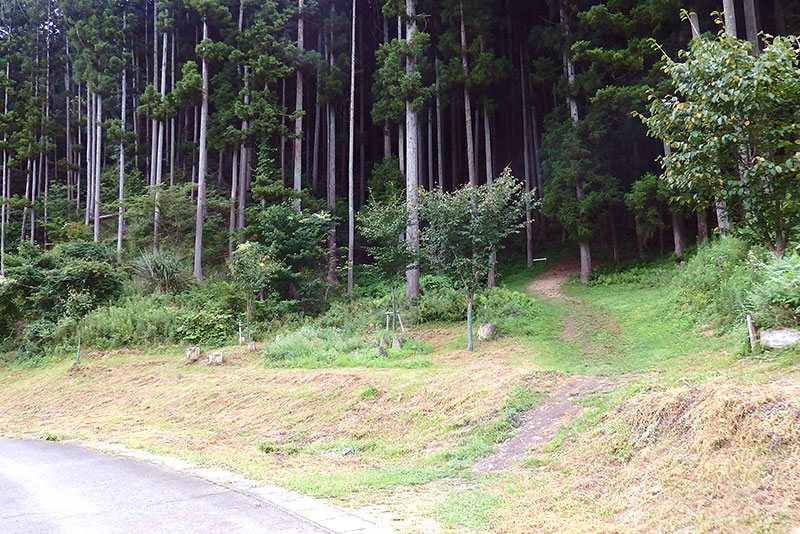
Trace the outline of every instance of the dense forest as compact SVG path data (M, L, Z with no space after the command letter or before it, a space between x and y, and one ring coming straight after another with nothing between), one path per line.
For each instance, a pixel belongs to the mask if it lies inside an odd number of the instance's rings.
M680 260L686 245L732 229L754 237L780 257L786 252L797 217L791 182L796 181L797 43L780 37L798 31L797 9L782 0L679 3L673 0L573 1L324 1L182 0L5 0L0 4L2 183L0 274L14 268L26 295L3 305L8 325L21 316L34 288L38 308L63 311L96 305L119 290L116 278L133 272L156 280L159 289L179 289L186 284L178 265L191 260L195 280L236 269L235 254L244 243L255 243L250 261L243 250L239 277L254 293L264 299L265 280L276 279L271 289L308 312L332 290L353 293L353 267L376 261L369 251L379 233L368 221L387 215L378 205L399 202L406 207L394 211L411 253L419 248L418 194L489 185L506 169L522 186L519 231L494 234L531 262L548 242L575 242L580 250L582 281L590 276L592 250L605 249L611 259L672 250ZM420 265L412 256L401 270L407 300L418 296ZM78 277L91 287L90 303L66 291ZM493 284L494 252L487 276ZM104 250L116 251L108 262Z

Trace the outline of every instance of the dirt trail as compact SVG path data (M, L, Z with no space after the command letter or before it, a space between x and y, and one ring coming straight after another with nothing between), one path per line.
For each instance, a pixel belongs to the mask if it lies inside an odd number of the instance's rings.
M563 384L552 392L544 403L528 411L523 415L522 422L516 433L502 444L496 452L478 461L472 468L479 472L485 472L505 470L518 464L549 439L559 427L579 414L584 409L573 401L577 398L610 389L616 383L604 377L576 375L570 378Z
M503 442L494 453L478 461L472 468L479 472L501 471L515 466L548 441L560 426L568 422L581 413L584 408L575 402L579 398L609 390L619 383L601 376L574 375L552 391L548 398L541 404L529 410L523 415L521 424L512 437ZM599 321L584 308L584 301L562 294L561 287L574 274L579 272L580 266L575 260L563 259L541 276L532 281L528 286L529 290L543 295L551 299L568 302L577 308L567 315L561 334L567 341L581 340L583 351L591 355L603 350L585 337L584 329L602 328L616 330L616 325L609 318Z

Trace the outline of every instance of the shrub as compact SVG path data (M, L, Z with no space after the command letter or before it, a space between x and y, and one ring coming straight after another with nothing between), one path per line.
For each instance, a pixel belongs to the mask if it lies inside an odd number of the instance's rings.
M760 272L757 252L751 252L747 242L733 237L724 237L707 244L701 245L694 256L682 264L678 269L672 285L675 289L677 302L686 312L700 319L706 319L721 326L739 323L744 317L746 295L760 282Z
M153 290L164 292L181 292L189 285L191 279L184 261L180 256L172 252L164 251L157 252L142 252L138 258L132 262L131 266L137 277Z
M177 336L182 341L197 345L214 346L225 345L233 339L236 328L236 318L233 313L211 309L185 311L180 315L177 328Z
M762 267L761 283L753 286L746 294L746 308L753 316L757 323L764 325L787 325L800 323L800 256L793 254L780 259L771 257Z
M538 333L533 329L536 322L531 320L540 313L540 303L534 299L519 292L513 291L500 287L496 287L484 291L476 295L475 303L476 319L477 323L492 323L496 325L499 333L518 335L534 335Z
M125 347L138 347L179 341L178 327L180 323L181 310L172 303L171 299L164 295L152 295L148 297L126 298L117 304L97 309L85 317L82 324L82 341L85 345L100 349L107 349ZM62 321L53 332L53 342L60 345L73 344L74 327Z

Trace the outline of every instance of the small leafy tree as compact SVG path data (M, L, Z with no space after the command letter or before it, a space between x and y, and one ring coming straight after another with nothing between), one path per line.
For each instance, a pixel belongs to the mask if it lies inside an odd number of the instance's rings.
M467 185L449 194L438 190L420 193L420 216L425 225L420 236L422 254L429 264L438 270L456 275L464 292L467 308L467 349L473 351L472 318L472 307L475 293L487 276L491 265L491 253L501 249L503 240L520 230L523 225L522 218L525 211L526 201L533 202L533 198L523 193L521 184L511 175L510 169L506 168L494 183L477 186Z
M247 342L251 342L251 328L250 328L253 296L265 288L281 267L281 263L274 259L268 250L264 246L248 241L238 245L233 255L233 259L230 263L230 269L232 277L244 294L246 301L246 322Z
M783 256L790 241L796 238L800 217L800 153L800 69L797 37L774 37L757 56L752 54L750 42L736 39L721 31L715 39L699 38L693 40L688 51L682 53L682 63L665 57L665 70L676 93L652 99L648 114L642 117L651 135L666 142L672 151L661 160L666 180L694 205L714 196L726 203L729 211L737 215L738 224L764 244L778 257Z
M69 318L75 321L76 327L77 346L76 353L76 365L80 365L81 353L81 329L83 317L91 311L95 307L95 303L90 293L86 290L71 289L63 303L64 314Z
M414 255L409 243L404 237L408 216L408 209L403 199L398 196L391 197L386 200L379 200L373 194L368 202L357 215L361 234L373 244L366 248L375 261L375 265L381 274L389 281L391 289L392 323L392 329L396 330L397 305L396 300L396 287L399 281L404 278L405 272L408 267L414 260Z

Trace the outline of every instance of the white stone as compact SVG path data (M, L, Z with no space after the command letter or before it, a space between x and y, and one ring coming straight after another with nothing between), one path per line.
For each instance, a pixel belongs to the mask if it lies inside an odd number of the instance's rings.
M800 342L800 330L789 328L779 328L781 329L768 330L764 330L760 332L761 343L765 346L771 348L779 348Z
M478 339L484 341L492 339L494 337L496 330L496 325L492 324L480 324L477 335Z

